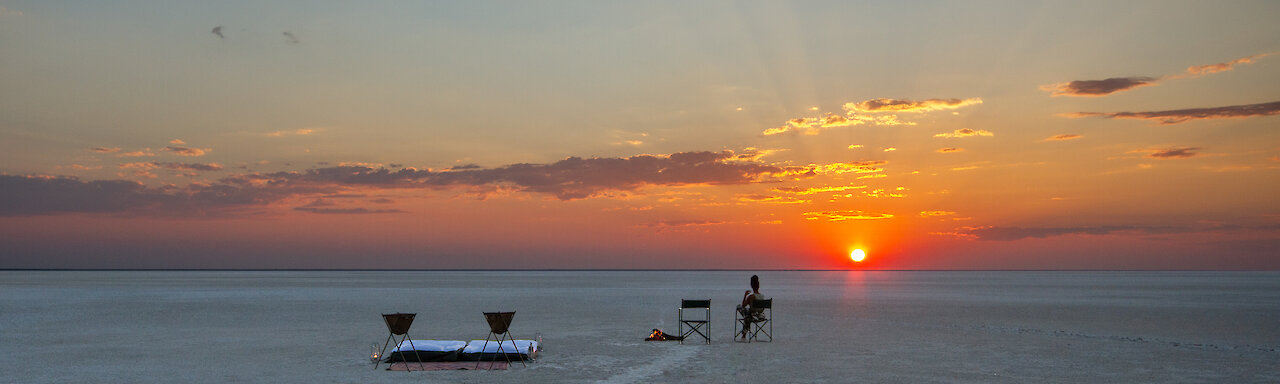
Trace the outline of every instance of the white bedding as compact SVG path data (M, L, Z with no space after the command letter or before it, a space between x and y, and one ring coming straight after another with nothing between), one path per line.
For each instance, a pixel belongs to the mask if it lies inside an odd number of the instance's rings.
M533 340L514 340L514 345L510 339L502 342L502 353L519 353L528 354L537 349L537 342ZM463 351L464 354L485 353L499 353L499 343L495 341L489 340L486 347L486 340L471 340Z
M392 353L403 351L414 351L414 350L426 352L446 352L455 351L460 349L467 345L465 341L445 340L406 340L393 350ZM412 341L412 349L410 345Z

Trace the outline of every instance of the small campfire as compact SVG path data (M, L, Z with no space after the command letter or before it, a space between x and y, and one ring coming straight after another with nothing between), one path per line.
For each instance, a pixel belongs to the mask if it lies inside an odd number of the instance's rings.
M653 329L649 337L645 337L645 341L679 341L684 338L676 335L668 334L658 329Z

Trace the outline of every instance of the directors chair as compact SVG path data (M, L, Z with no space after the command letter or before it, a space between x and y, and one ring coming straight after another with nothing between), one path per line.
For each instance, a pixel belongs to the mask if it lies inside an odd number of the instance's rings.
M748 342L753 340L760 341L772 341L772 298L768 299L757 299L753 300L748 310L741 310L735 311L735 325L734 336L736 341L738 336L744 333L747 334L743 341ZM757 337L762 333L768 340L761 340Z
M680 342L681 343L695 333L704 338L708 345L710 341L710 299L702 300L694 300L682 299L681 305L678 309L678 315ZM686 326L690 327L687 331L683 329ZM701 316L696 315L701 311Z

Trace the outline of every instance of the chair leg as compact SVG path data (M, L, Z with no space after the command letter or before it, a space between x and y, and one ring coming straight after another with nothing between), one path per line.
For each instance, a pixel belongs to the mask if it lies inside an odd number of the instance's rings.
M677 341L682 345L684 340L685 335L683 331L683 327L684 323L683 318L683 312L682 308L678 308L677 312L678 312L677 320L678 324L678 329L677 334L681 336L680 340Z
M485 342L479 352L480 356L481 357L477 358L477 363L475 369L479 370L478 369L482 361L483 351L487 348L487 344L489 340L489 338L493 336L493 335L492 331L490 334L486 336Z
M513 336L511 336L509 332L506 334L508 338L512 343L514 349L517 354L517 356L522 364L522 366L527 367L527 364L525 364L523 355L520 354L520 351ZM509 355L507 358L508 363L510 363ZM506 356L505 352L503 356Z
M409 342L411 347L414 351L416 361L417 360L420 370L424 370L420 356L414 345L412 340L407 333L405 337ZM408 365L406 361L406 371L409 371Z

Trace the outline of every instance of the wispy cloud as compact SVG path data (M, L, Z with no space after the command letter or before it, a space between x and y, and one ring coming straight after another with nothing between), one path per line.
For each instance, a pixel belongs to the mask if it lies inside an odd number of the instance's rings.
M169 144L178 145L184 145L187 143L186 142L180 139L174 139L170 141Z
M323 189L297 186L276 186L233 183L204 184L194 183L184 187L148 187L139 182L127 180L106 180L84 181L71 177L32 175L26 176L0 175L0 216L27 216L66 213L87 213L197 217L222 215L260 206L299 194L334 192L334 188ZM144 168L137 172L146 172Z
M1170 147L1172 148L1146 149L1131 151L1131 153L1148 153L1145 157L1159 159L1181 159L1190 158L1199 154L1196 152L1202 149L1198 147Z
M962 152L965 150L962 148L952 147L949 147L945 148L941 148L936 151L936 152L941 153L953 153Z
M727 224L725 221L713 220L663 220L641 225L641 226L654 229L658 232L662 232L670 230L722 225Z
M90 151L98 153L116 153L122 150L121 148L115 147L94 147L89 149Z
M1139 87L1156 85L1158 79L1150 77L1119 77L1100 80L1079 80L1041 86L1040 89L1051 92L1051 96L1101 97L1114 93Z
M852 190L868 188L868 185L859 185L855 186L849 185L847 186L837 186L815 187L808 188L798 187L780 187L772 189L778 192L800 195L811 195L819 193L838 192L842 192Z
M9 16L22 16L25 14L19 10L10 9L4 6L0 6L0 17Z
M135 151L123 153L118 154L117 157L152 157L157 155L149 150L143 150L141 151Z
M325 199L317 199L306 205L293 208L293 210L320 214L371 214L394 213L408 213L399 209L370 209L362 207L337 207L337 204Z
M514 164L492 168L474 166L440 170L407 168L395 169L354 165L336 166L285 172L234 174L212 183L197 182L182 186L168 185L153 187L127 180L83 181L75 177L1 175L0 180L0 216L57 214L62 213L106 213L126 215L179 215L188 216L221 215L238 212L260 212L265 206L290 199L341 195L357 190L397 189L402 190L438 190L458 188L464 191L482 190L542 194L563 200L618 196L644 187L737 185L798 179L827 174L879 174L886 161L871 161L794 166L760 161L758 151L722 152L684 152L665 155L640 155L618 158L570 158L547 164ZM177 172L181 175L224 170L216 163L132 162L118 166L146 178L156 177L149 172L159 169ZM313 213L363 213L359 208L344 207L302 206ZM797 202L802 200L787 197L760 201ZM341 208L349 211L334 211L321 208ZM368 210L372 213L381 213L387 210Z
M920 217L935 217L955 215L957 213L952 211L936 210L931 211L921 211L919 214Z
M918 100L879 98L855 103L846 103L843 108L850 111L866 113L898 112L917 113L944 110L953 110L963 107L982 103L981 98L974 98L960 99L956 98L948 99L934 99Z
M1195 227L1155 226L1132 225L1094 226L1060 227L1010 227L976 226L962 227L953 232L937 233L932 234L958 237L978 240L995 241L1012 241L1026 239L1034 239L1070 235L1107 235L1124 234L1159 235L1187 233L1273 231L1280 229L1280 225L1249 226L1219 223L1208 226Z
M1084 137L1078 134L1060 134L1058 135L1052 136L1041 141L1061 141L1077 139Z
M300 40L292 33L288 31L284 31L286 32L282 32L282 34L286 39L286 43L293 44L299 44Z
M867 220L891 219L895 215L884 213L865 213L862 211L820 211L818 212L807 212L803 213L807 220L820 220L825 219L829 221Z
M960 138L980 136L995 136L992 132L984 130L975 130L967 128L954 130L953 132L936 134L932 137L939 138Z
M805 135L816 135L829 128L863 125L888 126L909 126L918 124L914 122L901 120L894 113L900 112L917 113L941 110L950 110L981 103L981 98L909 100L881 98L846 103L841 107L847 112L843 115L828 113L819 117L802 117L789 120L781 126L765 129L761 134L768 136L787 133Z
M166 162L154 162L153 164L166 169L181 171L218 171L224 169L221 165L214 163L188 163Z
M304 136L314 134L319 130L312 128L304 128L302 129L291 130L285 131L279 131L271 132L264 135L272 137L282 137L287 135L291 135Z
M215 35L219 38L221 39L225 39L225 37L222 32L223 26L219 25L212 28L211 33Z
M1154 86L1165 80L1200 77L1209 74L1230 71L1238 65L1252 63L1261 58L1275 53L1264 53L1224 62L1204 65L1190 66L1185 72L1157 77L1138 76L1109 78L1101 80L1079 80L1040 86L1041 90L1051 92L1051 96L1094 97L1099 97L1144 86Z
M1194 76L1199 76L1233 70L1235 66L1242 64L1250 64L1261 58L1275 54L1275 53L1269 53L1259 54L1237 59L1226 62L1187 67L1186 74Z
M196 157L205 155L210 149L206 148L204 149L187 147L177 146L168 146L163 149L181 156Z
M477 168L441 171L406 169L394 170L357 166L344 166L314 169L301 172L286 172L246 175L246 178L276 184L320 184L371 185L399 188L444 188L454 186L504 185L520 192L545 193L563 200L579 199L599 196L610 191L631 191L647 186L726 185L755 183L774 176L799 176L812 175L822 171L809 167L783 166L741 159L731 151L716 152L686 152L667 155L640 155L624 158L585 158L572 157L550 164L516 164L495 168Z
M795 133L803 135L816 135L829 128L850 126L866 124L870 123L877 124L877 120L873 118L859 118L851 119L844 116L829 113L821 118L797 118L787 121L787 123L781 126L767 129L761 133L767 136L788 133ZM880 124L881 125L896 125L890 123ZM882 120L887 123L890 120Z
M740 194L736 196L738 200L742 202L757 203L786 204L800 204L809 203L811 200L798 199L787 196L779 196L760 194Z
M1197 108L1157 111L1131 112L1081 112L1069 113L1061 116L1072 118L1094 117L1109 118L1154 120L1161 125L1177 124L1193 120L1210 119L1243 118L1257 116L1268 116L1280 114L1280 101L1266 103L1205 108Z

